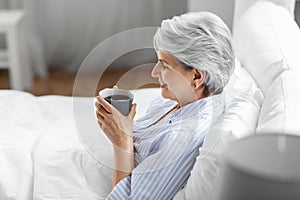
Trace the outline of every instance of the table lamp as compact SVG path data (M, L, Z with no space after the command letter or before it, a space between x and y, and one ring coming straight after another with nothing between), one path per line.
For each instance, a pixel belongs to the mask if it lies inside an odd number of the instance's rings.
M236 141L225 153L225 161L221 173L221 181L218 182L216 199L219 200L270 200L300 200L300 136L281 134L265 134L261 135L255 135Z

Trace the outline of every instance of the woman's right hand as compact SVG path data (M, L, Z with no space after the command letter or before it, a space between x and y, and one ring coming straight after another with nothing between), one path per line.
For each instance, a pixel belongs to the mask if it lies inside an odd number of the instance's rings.
M96 108L96 115L98 120L98 124L105 134L113 144L114 154L114 173L112 183L113 189L119 181L126 177L130 175L134 167L134 149L132 133L133 119L135 115L136 105L137 104L133 104L129 113L127 117L123 115L115 108L104 99L100 96L97 95L95 104Z
M132 150L133 144L132 131L133 125L133 121L136 111L136 104L132 104L132 106L130 112L127 116L122 115L119 111L110 104L103 98L101 96L97 96L96 99L95 105L96 109L96 114L99 126L110 140L113 144L113 145L122 149L131 150Z

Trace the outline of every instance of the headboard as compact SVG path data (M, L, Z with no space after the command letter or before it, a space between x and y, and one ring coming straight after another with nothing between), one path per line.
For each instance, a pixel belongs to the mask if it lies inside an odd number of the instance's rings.
M244 13L246 9L252 5L255 1L260 1L258 0L235 0L234 7L233 25L233 32L234 34L235 26L235 25L237 22L242 13ZM295 2L297 0L265 0L268 1L273 2L279 5L281 5L288 9L292 16L294 16Z

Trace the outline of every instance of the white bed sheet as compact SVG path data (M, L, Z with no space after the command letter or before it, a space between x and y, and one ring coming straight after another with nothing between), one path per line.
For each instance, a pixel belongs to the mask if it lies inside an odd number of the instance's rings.
M32 169L33 165L32 158L32 152L45 130L49 127L51 122L55 120L55 116L50 113L46 118L42 117L43 109L34 102L35 97L26 93L14 91L1 91L0 96L0 118L1 122L0 129L0 183L0 199L32 199Z
M0 200L6 200L49 199L104 199L111 188L112 166L112 150L110 143L97 127L93 109L94 98L51 96L36 97L24 92L9 90L0 90L0 97ZM150 101L159 94L159 89L144 89L142 90L132 91L135 96L135 100L138 104L136 118L140 117L146 110ZM74 105L80 107L79 113L75 111L75 118L74 116L73 101L77 102ZM95 159L95 155L90 154L91 150L94 153L100 152L101 156ZM94 136L85 138L84 133ZM84 142L88 142L89 146L85 145Z

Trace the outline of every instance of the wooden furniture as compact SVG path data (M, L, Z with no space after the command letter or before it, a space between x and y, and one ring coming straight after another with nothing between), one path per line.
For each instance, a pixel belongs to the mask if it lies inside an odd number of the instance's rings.
M0 51L0 68L8 68L9 70L10 88L12 89L23 90L28 88L31 86L32 74L27 61L26 50L28 51L25 46L25 42L24 37L22 40L22 36L25 36L24 31L25 31L24 20L25 16L23 11L19 10L0 10L0 33L5 34L6 42L6 49Z

